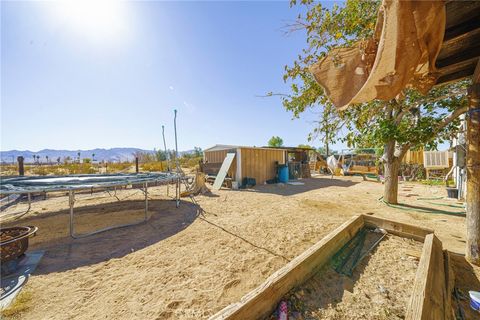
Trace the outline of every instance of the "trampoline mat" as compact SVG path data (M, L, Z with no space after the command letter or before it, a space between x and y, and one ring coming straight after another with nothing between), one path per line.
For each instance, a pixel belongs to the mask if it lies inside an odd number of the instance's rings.
M1 179L0 184L0 194L26 193L59 191L66 190L75 190L92 188L109 187L149 182L165 182L172 181L178 177L177 173L162 172L160 173L119 174L90 174L76 175L54 176L30 176Z

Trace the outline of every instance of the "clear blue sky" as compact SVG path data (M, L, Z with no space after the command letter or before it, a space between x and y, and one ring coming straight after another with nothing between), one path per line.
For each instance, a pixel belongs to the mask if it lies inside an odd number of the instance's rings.
M187 150L197 146L205 148L215 144L264 145L273 134L282 137L286 145L294 146L306 142L308 134L313 128L314 112L306 112L300 120L292 120L292 115L284 110L279 98L257 98L267 92L288 92L282 78L284 65L291 63L306 43L304 33L285 36L281 28L296 17L298 10L290 8L288 2L139 2L108 3L83 2L70 6L48 2L1 2L1 149L87 149L99 147L138 147L148 149L161 147L161 125L166 125L167 143L173 148L173 109L179 109L178 124L179 150Z

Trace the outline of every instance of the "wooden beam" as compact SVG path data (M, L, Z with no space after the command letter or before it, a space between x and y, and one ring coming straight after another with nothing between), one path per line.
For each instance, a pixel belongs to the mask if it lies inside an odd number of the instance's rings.
M447 41L451 39L459 36L465 33L467 33L479 27L480 23L478 20L478 16L468 21L466 21L454 27L446 29L444 35L444 41Z
M457 51L453 50L446 55L438 57L435 64L438 69L439 69L455 64L472 59L472 58L476 58L480 57L480 34L477 40L479 40L471 44L464 47L459 47Z
M471 69L473 75L473 70L474 70L479 60L479 57L475 57L458 63L449 65L442 68L438 69L438 72L443 75L447 75L456 72L466 69Z
M437 79L436 84L436 85L449 83L452 82L458 81L465 78L471 77L474 71L474 67L472 64L471 66L465 69L459 70L450 74L442 75Z
M422 254L416 274L413 291L407 309L406 320L444 320L446 312L446 291L444 259L441 241L433 234L429 234L425 238Z
M293 288L301 284L315 274L324 264L328 262L335 253L352 238L364 225L363 216L355 216L336 229L331 233L301 254L282 268L273 274L261 285L243 297L240 302L229 305L209 319L262 319L270 315L282 297L286 294Z
M475 84L479 84L480 82L480 58L477 62L476 69L475 67L474 73L472 79L472 83Z
M453 307L452 300L452 296L455 286L455 274L453 266L453 262L451 258L450 253L446 250L444 250L445 273L446 279L445 278L446 291L445 314L445 320L452 320L456 319L455 313L455 309Z
M478 80L480 71L477 65L474 76L475 82L468 90L469 110L466 118L467 126L467 145L466 168L467 177L466 184L466 224L467 228L466 247L466 257L468 261L476 265L480 265L480 83Z
M407 238L408 238L423 242L426 236L434 232L432 229L417 226L399 222L368 215L363 215L365 225L372 227L378 227L383 229L392 234Z
M477 27L473 30L469 32L461 34L455 37L448 40L444 40L442 44L441 49L437 58L437 60L441 60L453 55L461 52L467 49L472 46L476 45L478 40L480 39L480 21Z
M463 23L473 19L479 15L478 13L480 9L480 1L451 1L446 4L446 29L453 28Z

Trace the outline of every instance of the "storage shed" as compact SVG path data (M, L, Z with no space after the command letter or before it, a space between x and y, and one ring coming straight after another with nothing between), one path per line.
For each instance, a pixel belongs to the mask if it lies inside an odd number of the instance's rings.
M203 169L206 174L216 174L220 168L227 153L235 153L235 158L228 172L228 176L241 184L244 178L254 178L257 184L263 184L268 180L276 178L276 168L277 164L286 164L287 150L282 148L275 148L253 147L226 145L216 145L212 147L204 150L204 162Z

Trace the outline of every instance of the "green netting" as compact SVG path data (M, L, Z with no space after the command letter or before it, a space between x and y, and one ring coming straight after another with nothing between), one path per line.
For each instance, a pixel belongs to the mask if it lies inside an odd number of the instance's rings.
M369 252L375 248L381 240L385 237L386 233L381 231L376 232L375 230L364 227L357 232L354 237L347 242L332 258L332 266L336 272L351 277L355 268Z

